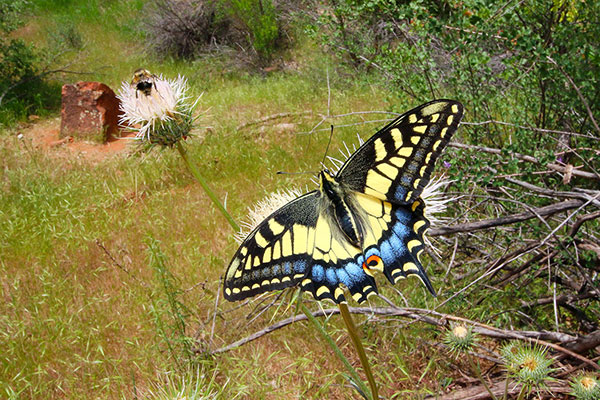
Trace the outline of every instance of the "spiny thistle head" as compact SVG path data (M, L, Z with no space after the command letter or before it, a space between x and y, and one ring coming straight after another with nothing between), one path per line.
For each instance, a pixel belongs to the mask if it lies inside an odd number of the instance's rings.
M600 399L600 384L597 378L591 375L587 374L583 374L574 378L571 382L571 392L570 394L579 400L596 400Z
M136 137L144 143L151 145L172 146L179 141L189 136L195 119L192 115L199 99L193 103L187 93L188 89L186 79L180 76L175 79L171 80L152 74L146 70L137 70L131 82L123 82L117 97L121 100L121 109L123 113L120 123L137 132Z
M448 203L457 199L453 197L448 197L444 192L445 188L453 182L453 181L446 179L443 175L433 179L424 187L421 197L425 204L425 208L424 212L425 216L430 222L432 227L435 226L441 226L445 224L447 218L441 216L446 210Z
M457 355L460 353L466 352L471 349L477 340L476 335L472 332L472 328L468 327L463 324L457 324L452 326L452 328L447 331L444 338L444 343L449 347L451 351Z
M530 389L532 386L543 387L546 381L551 379L550 375L555 369L551 367L553 360L547 357L547 349L537 345L523 344L514 342L510 342L501 349L501 353L506 362L506 366L510 375Z

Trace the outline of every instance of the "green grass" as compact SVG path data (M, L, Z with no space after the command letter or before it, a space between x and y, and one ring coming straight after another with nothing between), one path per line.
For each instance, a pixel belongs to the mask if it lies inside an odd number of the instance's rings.
M199 329L207 338L219 280L235 247L225 220L215 212L178 157L170 151L154 152L147 156L110 159L99 166L36 148L3 134L0 204L0 237L2 292L7 301L0 306L2 317L0 394L17 398L85 397L92 393L102 398L129 397L133 392L161 394L176 383L176 377L163 387L161 375L177 368L156 323L157 316L168 321L171 311L162 307L152 309L152 299L161 299L160 280L153 275L146 252L148 237L159 240L171 270L183 290L203 281L207 284L180 297L194 308L189 320L189 335ZM295 171L317 170L329 133L309 137L277 132L270 124L237 130L237 126L274 113L314 111L313 116L275 121L297 123L297 131L307 131L320 118L316 114L326 112L327 92L324 75L275 73L265 77L239 70L223 74L217 65L199 62L192 65L169 61L162 64L151 63L148 67L167 76L186 75L195 95L203 93L201 107L206 109L198 124L202 127L187 147L220 198L228 197L227 205L236 219L243 219L246 207L276 188L307 185L308 177L285 177L274 175L278 170ZM273 398L273 389L294 395L329 396L344 392L335 362L327 359L326 344L306 340L301 347L285 334L283 339L266 339L269 349L255 345L224 356L206 372L224 388L219 396L230 398L240 391L250 398ZM104 63L116 66L105 73L90 75L89 79L99 79L116 88L146 57L138 47L131 58L130 33L117 30L96 43L91 39L107 29L106 22L93 15L95 10L84 7L36 17L33 21L42 37L46 27L74 13L72 22L83 35L87 53L77 68L101 69ZM360 85L333 84L334 109L345 112L363 102L372 102L374 96ZM261 326L257 322L242 331L232 331L219 320L214 331L213 349ZM96 244L98 239L128 272L118 269ZM314 363L331 365L323 375L316 374ZM336 134L354 137L350 131L338 130ZM219 309L232 308L227 304L220 304ZM289 351L280 350L288 343Z

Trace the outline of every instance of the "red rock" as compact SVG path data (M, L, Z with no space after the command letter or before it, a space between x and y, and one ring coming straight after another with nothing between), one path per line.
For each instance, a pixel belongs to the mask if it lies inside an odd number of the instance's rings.
M103 83L97 82L79 82L75 84L65 84L62 88L61 125L60 138L71 136L84 139L106 142L111 135L117 134L120 112L119 108L120 102L113 90Z

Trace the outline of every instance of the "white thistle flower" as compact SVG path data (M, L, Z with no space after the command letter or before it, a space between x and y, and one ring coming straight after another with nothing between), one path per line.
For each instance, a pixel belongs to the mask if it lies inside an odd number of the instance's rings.
M421 197L425 204L425 208L424 213L426 218L429 220L432 227L442 225L448 219L439 215L442 214L446 211L447 204L457 199L453 197L449 198L445 196L444 190L447 186L454 182L453 180L447 180L443 175L439 177L431 179L429 183L424 187Z
M192 113L198 103L199 99L192 103L191 98L187 93L188 89L187 80L181 76L171 80L159 75L152 78L152 88L149 95L142 93L133 85L128 82L123 82L117 96L121 101L120 107L123 112L120 123L137 132L136 138L147 141L153 144L172 145L179 140L186 137L191 129L193 120Z

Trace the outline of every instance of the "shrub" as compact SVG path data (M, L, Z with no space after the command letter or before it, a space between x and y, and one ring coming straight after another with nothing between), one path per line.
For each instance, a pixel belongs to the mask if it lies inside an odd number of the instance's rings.
M279 29L275 7L270 0L153 0L148 7L144 24L148 42L152 50L161 57L170 56L181 58L193 58L203 53L218 51L226 48L247 53L247 49L251 49L255 57L261 62L269 62L280 41Z
M228 12L233 21L235 21L240 30L246 37L248 42L256 53L259 59L264 62L269 62L278 45L279 33L278 23L275 8L271 0L230 0L227 5Z
M51 74L50 66L60 53L77 44L81 46L81 39L72 27L68 30L58 32L53 38L54 42L50 47L40 51L33 46L18 38L11 38L9 34L23 24L21 17L29 3L23 0L0 0L0 125L9 125L30 115L49 109L55 109L60 103L60 90L56 84L48 83L44 78Z
M235 39L231 29L231 22L218 13L218 8L214 1L172 0L152 0L146 12L147 18L144 19L144 27L149 45L160 57L173 56L181 58L192 58L202 52L217 48L221 45L231 44Z

